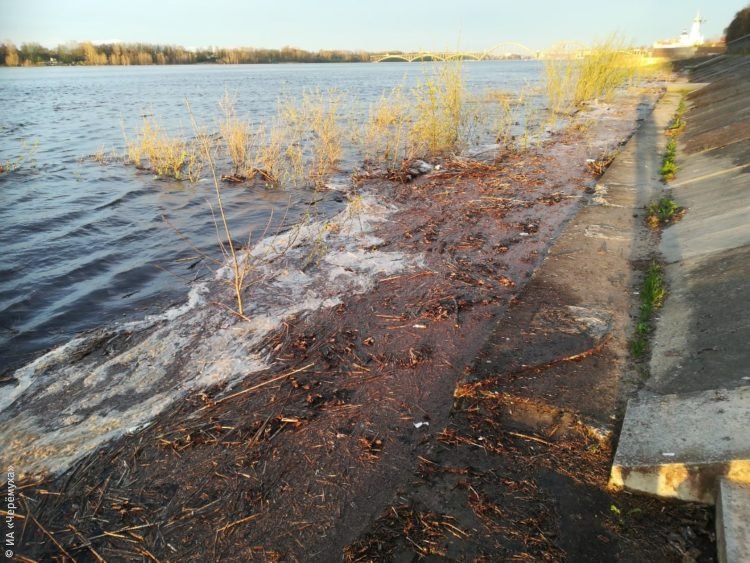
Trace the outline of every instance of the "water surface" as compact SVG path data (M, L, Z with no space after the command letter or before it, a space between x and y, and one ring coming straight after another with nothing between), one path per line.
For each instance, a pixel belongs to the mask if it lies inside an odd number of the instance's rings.
M221 258L208 202L214 201L213 185L205 180L196 184L164 180L114 161L104 164L89 156L123 152L123 130L133 132L143 115L155 115L171 131L189 136L192 130L185 104L187 99L201 125L216 131L221 96L227 91L236 96L238 113L258 122L270 119L280 95L297 96L305 89L338 90L362 110L396 85L408 86L436 70L435 64L369 64L197 65L185 66L0 68L0 139L0 163L17 163L17 170L0 174L0 374L83 331L124 319L131 320L185 299L190 282L213 273L213 261ZM305 189L270 190L227 187L224 191L226 208L237 238L260 237L263 232L276 230L284 216L288 225L310 210L311 199L321 200L313 207L321 214L333 213L342 203L337 194L316 195ZM541 67L538 62L488 61L463 65L468 89L473 92L495 89L514 91L539 83ZM343 162L343 174L357 163Z

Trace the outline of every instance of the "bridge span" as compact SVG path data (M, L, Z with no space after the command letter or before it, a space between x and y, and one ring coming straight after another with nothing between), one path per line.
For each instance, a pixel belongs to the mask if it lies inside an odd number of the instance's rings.
M582 43L573 41L564 41L556 44L545 50L534 50L518 42L506 42L500 43L484 51L425 51L382 53L371 56L371 62L375 63L400 61L404 62L435 61L474 60L472 61L515 59L560 59L583 58L591 49Z

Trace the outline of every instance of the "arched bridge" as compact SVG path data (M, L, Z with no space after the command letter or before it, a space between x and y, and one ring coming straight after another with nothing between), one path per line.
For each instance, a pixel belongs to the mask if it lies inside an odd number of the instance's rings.
M422 61L474 60L478 61L491 59L514 58L538 58L540 54L520 43L512 42L506 42L494 46L490 49L481 52L473 51L445 51L441 52L427 51L387 53L372 56L372 62L401 61L409 62Z
M402 61L407 62L428 61L476 60L474 61L516 58L534 59L553 58L574 58L583 56L587 50L586 46L577 42L561 42L544 51L535 51L519 42L504 42L496 45L491 48L481 52L473 51L425 51L389 53L385 53L374 55L371 60L376 63L391 61Z

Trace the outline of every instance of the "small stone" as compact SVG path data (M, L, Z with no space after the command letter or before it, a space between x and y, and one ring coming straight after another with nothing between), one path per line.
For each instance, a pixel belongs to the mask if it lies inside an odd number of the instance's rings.
M416 168L420 174L425 174L430 172L434 169L432 165L422 160L416 160L413 164L414 168Z

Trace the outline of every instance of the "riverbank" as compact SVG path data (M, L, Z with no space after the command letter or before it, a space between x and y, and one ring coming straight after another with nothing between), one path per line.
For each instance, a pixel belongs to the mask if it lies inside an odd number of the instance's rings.
M257 289L281 300L280 311L250 311L250 324L232 317L219 302L180 311L142 330L108 334L81 349L75 368L64 367L45 401L18 400L3 416L4 459L21 475L58 470L59 477L24 483L23 514L27 519L19 553L38 559L64 553L84 560L102 558L262 560L389 560L433 555L452 558L619 559L711 559L710 517L704 508L606 491L613 428L627 391L638 383L624 380L631 301L631 263L648 234L642 219L643 197L633 188L639 177L597 184L596 175L640 126L607 175L635 159L657 162L659 131L671 116L669 105L650 113L661 92L632 90L615 105L592 104L538 150L491 154L487 162L454 161L409 183L362 178L361 195L328 229L281 244L274 275L261 276ZM125 386L98 405L88 402L105 381L111 390L113 376ZM163 404L176 380L184 395L139 429ZM284 321L256 338L249 333L274 315ZM102 423L102 414L121 431L137 427L102 448L114 427ZM70 437L69 443L44 438L53 426ZM327 301L325 293L339 288L346 298ZM146 416L122 420L132 406Z

